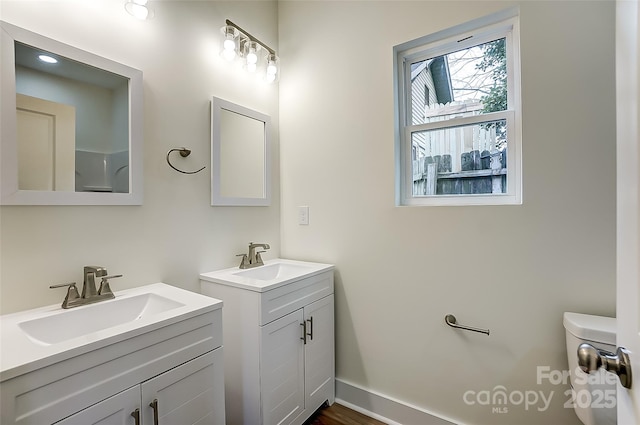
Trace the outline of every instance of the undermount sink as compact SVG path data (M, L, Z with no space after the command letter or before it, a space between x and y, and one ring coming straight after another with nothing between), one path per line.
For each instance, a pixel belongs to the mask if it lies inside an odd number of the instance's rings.
M47 317L42 317L18 323L18 327L28 336L37 342L45 344L54 344L126 323L142 319L183 306L184 304L153 293L148 293L126 298L117 298L113 300L68 310L63 314Z
M202 280L209 281L261 292L273 289L286 284L318 274L333 268L333 265L318 263L284 259L275 259L271 260L267 260L264 265L248 269L240 269L236 267L200 274Z

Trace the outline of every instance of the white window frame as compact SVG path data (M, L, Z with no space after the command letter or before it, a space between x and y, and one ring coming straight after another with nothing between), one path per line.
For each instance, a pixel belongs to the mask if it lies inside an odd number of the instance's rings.
M522 165L521 92L519 34L519 13L517 9L510 9L438 32L394 47L395 133L396 195L396 206L480 205L507 205L522 204ZM454 118L444 121L413 125L411 121L411 91L410 64L418 61L432 58L482 44L500 38L506 38L507 74L507 110L468 117ZM469 194L418 196L413 196L412 165L412 133L430 130L449 128L481 123L505 119L507 123L507 192L503 194Z

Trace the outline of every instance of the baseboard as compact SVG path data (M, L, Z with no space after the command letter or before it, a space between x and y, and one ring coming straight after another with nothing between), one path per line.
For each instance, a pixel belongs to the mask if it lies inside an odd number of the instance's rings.
M458 423L443 418L416 406L413 406L390 397L342 380L336 378L336 402L375 419L390 425L455 425Z

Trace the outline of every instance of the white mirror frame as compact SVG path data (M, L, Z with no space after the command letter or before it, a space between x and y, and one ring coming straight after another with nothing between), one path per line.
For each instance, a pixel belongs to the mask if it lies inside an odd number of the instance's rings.
M212 113L211 126L212 137L211 158L212 169L211 172L211 186L212 192L211 205L216 206L269 206L271 202L271 151L270 147L271 127L271 121L268 115L253 110L213 96L212 101L211 115ZM263 192L264 196L251 198L222 196L221 191L221 133L220 129L221 117L221 112L224 110L232 112L260 121L264 123L264 161Z
M138 70L4 22L0 21L1 30L0 41L0 115L0 205L143 205L143 94L142 71ZM16 41L45 50L76 61L129 78L129 193L18 190L18 172L15 61L15 45Z

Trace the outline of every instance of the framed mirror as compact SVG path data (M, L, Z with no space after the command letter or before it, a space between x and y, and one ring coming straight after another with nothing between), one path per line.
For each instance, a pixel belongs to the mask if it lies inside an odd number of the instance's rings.
M271 125L269 116L222 99L213 96L212 103L212 169L211 180L212 196L211 204L215 206L269 206L271 198L270 137Z
M5 22L0 22L1 29L0 98L1 117L0 134L0 205L141 205L143 198L143 105L142 72L127 66L59 42Z

